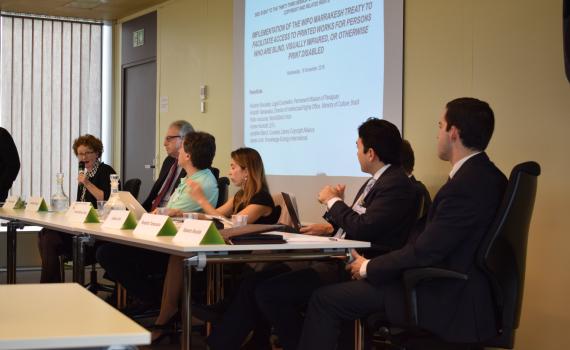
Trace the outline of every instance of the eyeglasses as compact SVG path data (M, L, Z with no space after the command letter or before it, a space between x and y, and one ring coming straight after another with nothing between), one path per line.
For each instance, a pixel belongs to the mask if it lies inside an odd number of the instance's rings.
M91 155L95 153L94 151L88 151L84 153L78 153L77 156L79 157L83 157Z
M168 141L170 141L176 138L180 138L182 137L178 135L172 136L167 136L169 135L165 136L165 140Z

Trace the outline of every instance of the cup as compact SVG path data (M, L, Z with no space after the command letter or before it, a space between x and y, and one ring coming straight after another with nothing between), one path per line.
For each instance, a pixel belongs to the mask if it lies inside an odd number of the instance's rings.
M97 211L99 218L104 219L104 218L106 215L105 208L105 204L108 202L104 200L99 200L101 201L97 201Z
M159 207L158 209L157 207L157 211L156 214L161 215L168 215L168 209L170 208L164 207Z
M247 215L232 215L231 220L234 228L235 227L239 227L247 225L247 221L248 217Z
M185 219L199 220L200 219L200 215L199 213L195 213L192 212L188 213L183 213L184 220Z

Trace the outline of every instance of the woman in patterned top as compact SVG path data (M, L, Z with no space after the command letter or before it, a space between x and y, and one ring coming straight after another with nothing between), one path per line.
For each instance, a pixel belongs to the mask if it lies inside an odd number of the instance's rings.
M79 173L77 180L78 180L77 201L86 202L91 202L96 209L98 200L108 200L110 193L110 175L116 173L112 167L102 162L100 159L103 152L103 146L101 141L93 135L86 134L76 139L73 144L73 150L79 161L83 162L85 166L85 171ZM42 266L40 283L50 283L61 282L59 255L70 255L72 250L72 236L61 232L48 229L43 229L39 234L39 249L42 262ZM92 257L87 256L87 260L92 260Z

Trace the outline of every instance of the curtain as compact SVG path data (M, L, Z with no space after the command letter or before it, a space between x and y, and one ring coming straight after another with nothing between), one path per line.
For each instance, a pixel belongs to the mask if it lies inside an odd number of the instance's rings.
M61 172L65 174L64 190L73 202L76 197L78 162L72 150L73 140L79 136L88 133L100 138L102 121L101 115L102 43L102 24L86 23L40 18L2 15L0 19L0 125L11 133L19 152L21 163L20 173L13 185L11 193L26 198L30 196L43 196L48 203L55 186L55 174Z

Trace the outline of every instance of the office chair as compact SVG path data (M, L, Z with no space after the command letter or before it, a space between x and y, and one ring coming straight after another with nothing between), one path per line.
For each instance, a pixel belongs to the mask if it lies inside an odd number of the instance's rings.
M505 194L494 221L482 241L476 254L476 264L486 275L491 285L497 324L497 335L479 344L468 344L463 346L480 349L487 347L510 349L514 347L515 334L519 324L522 307L528 234L537 188L537 178L540 174L540 166L535 162L525 162L515 166L511 172ZM379 313L369 316L365 322L367 331L375 334L375 339L380 341L381 348L407 349L428 339L428 343L436 345L440 349L457 347L462 344L446 344L430 336L418 327L418 304L416 289L422 282L442 278L462 279L466 280L468 276L457 272L433 267L409 269L402 274L408 308L409 324L395 329L387 320L385 314ZM401 333L395 335L394 331Z
M228 195L230 180L226 177L222 177L217 179L219 193L216 207L220 207L221 205L225 204L228 199Z
M141 180L137 178L133 178L126 181L123 187L123 190L126 191L130 192L133 197L138 200L138 195L140 191L141 184Z

